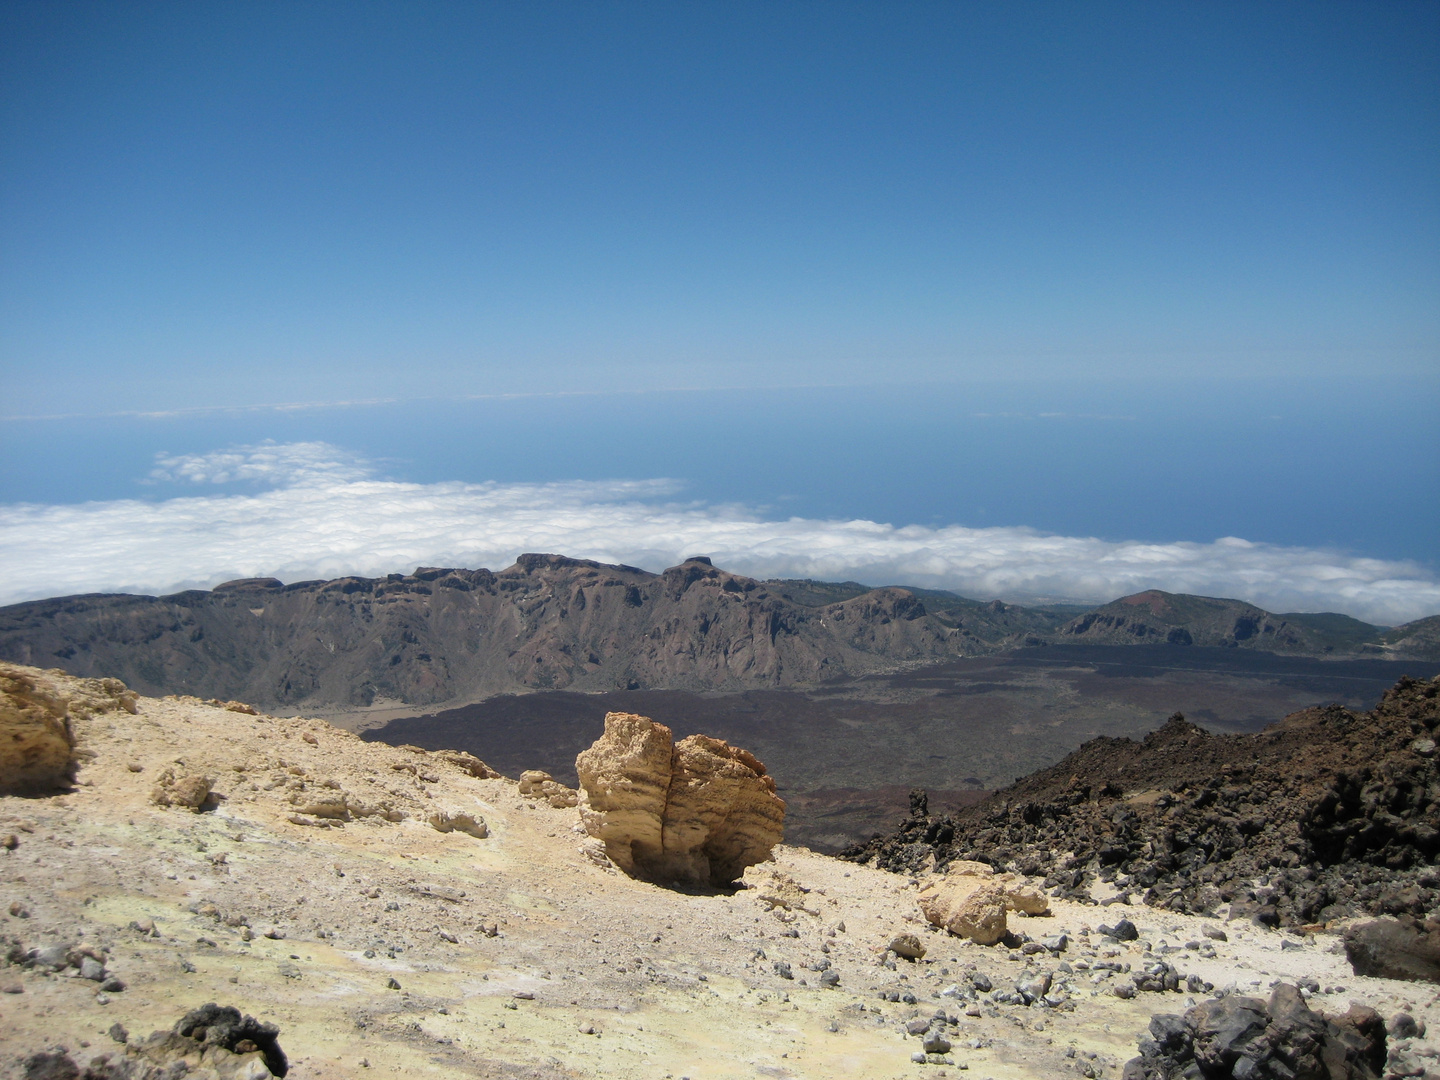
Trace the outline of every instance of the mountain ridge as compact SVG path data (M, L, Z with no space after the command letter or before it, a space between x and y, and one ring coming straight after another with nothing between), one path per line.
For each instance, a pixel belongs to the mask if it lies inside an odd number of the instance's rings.
M367 707L378 700L434 707L500 693L545 690L677 689L711 691L812 686L956 658L1048 645L1159 642L1202 647L1252 648L1323 657L1354 655L1440 658L1430 619L1386 632L1341 615L1275 615L1243 602L1148 590L1087 611L1067 604L1032 608L907 587L782 580L760 581L727 572L700 555L657 574L639 568L547 554L525 554L505 570L420 567L412 574L283 583L273 578L242 579L161 597L92 593L0 607L0 659L87 674L114 674L146 693L184 693L252 701L268 708Z

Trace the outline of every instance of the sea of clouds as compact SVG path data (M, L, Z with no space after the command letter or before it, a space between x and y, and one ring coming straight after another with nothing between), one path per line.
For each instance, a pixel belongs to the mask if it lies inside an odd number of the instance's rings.
M733 571L759 577L799 577L945 588L976 598L1107 600L1148 588L1240 598L1274 611L1340 611L1387 626L1440 612L1440 578L1423 566L1318 549L1277 546L1228 537L1209 542L1142 543L1045 534L1025 527L899 526L863 520L774 519L741 506L684 501L682 485L666 479L537 483L413 483L381 479L372 463L324 442L243 446L205 455L160 456L150 479L156 486L181 484L196 492L155 500L126 499L67 505L14 504L0 507L0 604L81 592L166 593L242 577L273 576L285 581L410 571L418 565L503 568L522 552L551 552L660 570L698 553ZM244 484L242 493L216 486Z

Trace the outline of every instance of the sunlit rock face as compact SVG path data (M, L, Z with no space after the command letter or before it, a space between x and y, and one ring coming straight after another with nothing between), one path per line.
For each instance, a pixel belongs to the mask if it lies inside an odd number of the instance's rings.
M71 725L72 717L84 717L119 710L135 713L137 696L117 679L71 679L58 672L49 672L19 665L0 664L0 794L41 794L66 786L73 776L75 765L75 740Z
M765 860L782 837L785 805L775 793L775 783L754 755L716 739L694 734L675 745L670 728L634 714L609 713L602 737L577 757L576 766L583 792L579 810L587 832L603 842L610 859L628 875L653 881L722 886L737 879L746 867Z

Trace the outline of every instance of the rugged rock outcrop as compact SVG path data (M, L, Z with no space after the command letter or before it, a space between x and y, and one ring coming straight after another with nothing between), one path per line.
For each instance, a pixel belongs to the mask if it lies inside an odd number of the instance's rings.
M1383 1019L1372 1009L1355 1005L1347 1013L1331 1017L1310 1010L1298 988L1283 982L1275 987L1268 1001L1235 995L1203 1001L1182 1015L1156 1014L1149 1023L1150 1038L1140 1042L1141 1054L1124 1065L1123 1080L1173 1080L1180 1077L1210 1080L1233 1077L1248 1080L1377 1080L1385 1074L1387 1037Z
M137 696L116 678L72 680L61 672L45 672L9 664L0 664L0 794L37 794L63 787L71 781L75 763L75 740L71 720L77 718L119 710L135 713Z
M1347 957L1356 975L1440 983L1440 919L1419 920L1404 916L1352 924L1345 929L1344 940Z
M998 874L987 864L957 859L949 865L945 875L928 883L918 897L919 906L929 921L955 935L971 939L982 945L991 945L1002 939L1007 932L1007 911L1018 911L1038 916L1049 912L1049 904L1043 892L1013 874Z
M279 1027L241 1014L236 1008L210 1003L189 1012L168 1031L156 1031L147 1038L125 1043L120 1050L95 1055L82 1070L65 1048L34 1053L18 1063L17 1075L25 1080L172 1080L181 1076L199 1080L266 1080L287 1075L288 1061L278 1042Z
M1051 769L1042 770L952 816L931 818L921 798L896 833L847 850L845 857L908 873L961 860L977 860L1042 878L1057 894L1088 901L1097 882L1151 904L1192 913L1212 913L1228 903L1228 913L1271 925L1312 923L1363 915L1432 913L1440 902L1440 806L1435 734L1440 726L1440 680L1401 679L1368 714L1333 706L1299 712L1256 735L1212 735L1177 716L1139 743L1126 739L1094 739Z
M971 600L943 591L804 581L761 581L726 572L698 556L656 575L637 568L545 554L525 554L503 571L419 567L413 574L284 583L272 578L246 579L161 597L95 594L38 600L0 608L0 659L66 669L78 675L114 674L148 694L182 693L252 702L264 709L368 706L381 697L425 706L529 689L613 690L617 689L740 690L792 687L1029 645L1166 643L1251 648L1314 656L1357 654L1440 659L1424 623L1390 645L1380 645L1380 629L1340 615L1275 615L1241 602L1147 591L1073 618L1074 608L1028 607Z
M783 836L784 803L775 793L775 783L755 756L719 740L695 734L674 745L671 729L635 714L609 713L602 737L576 758L582 793L580 816L589 834L604 843L608 857L627 874L649 880L723 886L739 878L746 867L765 860Z

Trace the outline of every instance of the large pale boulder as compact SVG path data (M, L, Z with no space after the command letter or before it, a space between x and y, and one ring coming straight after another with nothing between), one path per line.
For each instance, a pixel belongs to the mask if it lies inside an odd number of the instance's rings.
M580 816L589 834L602 842L611 861L629 875L649 880L722 886L738 879L746 867L766 860L783 835L784 802L775 794L774 782L754 755L715 739L695 734L674 745L670 728L634 714L609 713L603 735L575 761L581 787Z
M69 785L74 773L76 740L72 722L95 714L121 710L135 713L137 696L117 679L77 679L57 670L47 671L22 665L0 664L0 794L39 794Z
M1008 929L1007 912L1018 911L1031 915L1048 915L1049 905L1044 893L1013 874L996 874L988 865L976 862L957 861L950 864L945 875L934 880L922 889L917 901L928 921L958 936L965 937L984 945L994 944L1004 937Z

